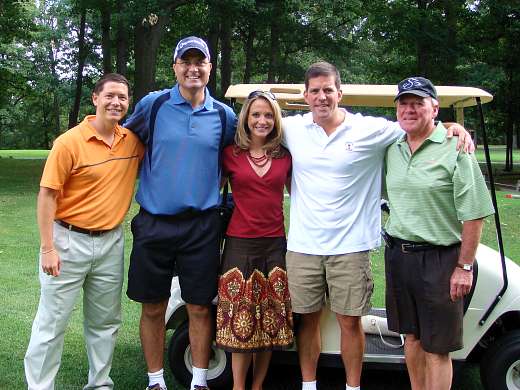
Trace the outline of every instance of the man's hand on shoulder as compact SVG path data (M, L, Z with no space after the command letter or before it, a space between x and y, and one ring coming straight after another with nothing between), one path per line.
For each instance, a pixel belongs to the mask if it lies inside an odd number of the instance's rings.
M475 147L473 141L470 134L464 127L457 123L444 123L448 131L447 133L447 137L450 138L454 135L458 136L457 149L459 151L462 147L464 152L469 153L474 153Z

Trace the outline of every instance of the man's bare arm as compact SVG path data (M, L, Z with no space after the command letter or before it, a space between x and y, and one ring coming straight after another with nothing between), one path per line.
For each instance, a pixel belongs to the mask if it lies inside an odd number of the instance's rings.
M61 265L61 261L57 252L54 247L53 238L53 223L55 216L57 205L57 199L58 191L45 187L40 187L40 191L38 195L37 208L37 216L41 243L40 248L42 269L44 273L54 276L59 276Z
M475 257L477 248L479 244L483 225L483 219L476 219L463 222L462 238L461 247L458 263L461 265L466 264L473 264ZM473 278L473 273L465 270L457 266L454 270L450 280L450 295L452 300L455 301L468 294L471 289Z

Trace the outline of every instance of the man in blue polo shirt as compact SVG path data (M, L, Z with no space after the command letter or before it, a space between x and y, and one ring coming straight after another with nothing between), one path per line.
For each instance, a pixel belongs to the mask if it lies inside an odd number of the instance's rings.
M219 187L220 175L219 150L233 141L237 118L231 108L213 99L206 87L212 67L207 43L196 37L187 37L178 42L173 57L173 69L178 83L171 89L149 94L137 104L134 112L124 125L139 136L147 148L141 169L139 186L136 198L142 208L132 221L133 247L131 254L127 295L133 300L143 303L140 324L141 343L148 369L149 383L147 389L160 390L166 389L163 374L163 358L165 329L164 318L170 293L171 282L174 272L178 273L182 297L186 303L189 319L190 344L193 361L193 375L191 389L205 389L213 327L210 304L216 294L219 257L219 218L215 208L219 202Z

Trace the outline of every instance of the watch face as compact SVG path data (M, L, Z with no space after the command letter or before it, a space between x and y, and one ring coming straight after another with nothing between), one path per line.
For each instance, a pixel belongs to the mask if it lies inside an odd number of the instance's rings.
M468 264L463 264L462 268L467 271L471 271L472 269L472 265Z

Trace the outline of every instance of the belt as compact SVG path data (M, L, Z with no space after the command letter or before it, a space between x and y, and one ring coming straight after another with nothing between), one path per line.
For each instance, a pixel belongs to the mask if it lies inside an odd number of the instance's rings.
M100 236L110 231L111 230L90 230L75 226L64 221L60 220L55 220L56 223L65 228L71 231L88 235L94 237Z
M404 253L425 251L435 249L447 248L461 244L457 243L447 246L434 245L426 242L415 242L404 240L394 237L390 236L384 229L381 233L387 247L392 248L395 246L399 248Z

